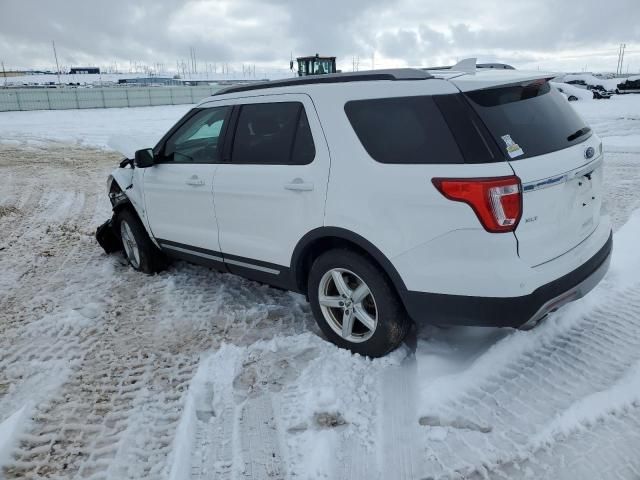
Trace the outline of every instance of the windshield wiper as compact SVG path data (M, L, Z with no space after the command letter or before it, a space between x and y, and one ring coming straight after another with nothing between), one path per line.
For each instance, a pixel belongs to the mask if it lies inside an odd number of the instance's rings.
M572 141L592 131L590 127L583 127L567 137L567 141L571 142Z

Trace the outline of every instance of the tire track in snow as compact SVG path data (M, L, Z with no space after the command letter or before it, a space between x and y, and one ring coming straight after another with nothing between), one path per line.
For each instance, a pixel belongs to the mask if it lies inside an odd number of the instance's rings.
M0 267L3 271L0 300L0 309L15 315L23 312L25 304L35 300L29 285L37 283L43 287L51 289L51 277L71 255L76 255L83 240L91 242L91 250L85 248L82 253L98 250L92 236L91 218L104 204L98 201L98 196L103 193L97 184L95 177L97 172L102 171L101 163L110 160L104 153L87 150L59 149L46 152L50 159L58 156L74 154L81 158L76 162L67 159L59 163L37 162L32 161L44 152L28 150L20 154L12 154L11 162L19 162L21 173L17 188L20 192L20 201L16 203L17 213L8 217L0 218L0 232L5 232L5 236L0 239ZM0 172L6 168L6 153L0 147ZM69 186L76 186L76 190L69 190ZM104 209L104 215L108 216L108 209ZM7 327L5 323L0 325L0 329ZM22 182L28 185L23 191Z
M418 416L418 387L419 381L415 355L411 354L398 368L391 368L382 374L381 386L383 394L383 400L379 415L381 419L382 429L380 437L383 445L379 460L382 465L380 478L395 478L399 480L418 478L417 476L422 469L423 458L422 453L414 440L420 436L419 426L416 420Z
M157 350L154 344L153 311L128 315L120 309L121 302L128 295L134 297L137 293L128 291L127 285L117 284L106 286L114 293L111 303L105 306L102 320L89 335L89 342L65 384L37 407L31 432L23 437L15 454L15 462L6 468L6 478L37 478L60 475L70 478L161 478L166 466L164 461L171 449L172 434L179 417L182 394L193 372L198 358L191 354L179 354L166 348Z
M507 461L497 466L475 470L464 477L471 479L493 478L498 479L527 478L533 479L550 478L561 480L600 478L627 480L640 478L640 455L637 450L640 443L640 403L634 403L619 411L613 411L596 421L587 423L576 430L567 434L558 435L547 445L536 449L526 456Z
M530 441L562 412L570 412L575 402L594 393L610 389L640 358L640 284L618 291L611 291L604 303L596 307L556 336L545 338L533 348L498 365L489 376L478 381L471 381L472 386L456 396L434 402L428 409L428 425L442 425L447 431L443 442L430 442L430 454L425 473L437 476L458 478L473 475L498 475L503 464L519 465L540 472L544 462L535 467L537 456L543 457L545 453L538 453ZM607 461L628 468L637 468L640 456L625 456L625 442L639 434L637 406L629 405L629 410L620 412L615 418L628 422L628 428L609 438L608 442L620 445L619 453L610 448L614 456ZM576 449L572 461L584 461L594 469L606 468L609 463L601 463ZM454 425L484 426L482 430L445 427ZM559 437L551 443L554 448L566 443ZM580 444L579 434L574 441Z

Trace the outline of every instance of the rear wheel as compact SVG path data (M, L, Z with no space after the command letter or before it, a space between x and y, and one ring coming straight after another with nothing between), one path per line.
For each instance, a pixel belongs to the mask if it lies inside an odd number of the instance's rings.
M166 264L164 256L152 242L138 217L127 208L117 214L116 224L117 232L120 234L126 259L134 269L149 274L162 270Z
M326 252L315 261L310 271L308 293L313 313L320 328L330 341L340 347L348 349L355 353L375 357L382 356L396 348L403 340L410 326L410 322L393 286L384 273L367 258L355 252L345 249L337 249Z

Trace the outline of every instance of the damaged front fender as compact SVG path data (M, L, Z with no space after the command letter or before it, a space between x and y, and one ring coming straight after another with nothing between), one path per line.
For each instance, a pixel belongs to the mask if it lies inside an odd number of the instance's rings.
M108 254L121 249L122 245L115 221L117 213L124 208L131 208L137 215L142 222L152 242L157 246L159 246L151 233L146 214L142 187L143 183L144 169L133 168L130 160L124 160L109 176L107 180L107 191L114 214L112 218L99 227L96 232L96 239Z
M144 170L133 168L117 168L111 174L107 182L108 192L114 210L124 202L130 202L140 219L146 224L146 217L142 192L143 176Z

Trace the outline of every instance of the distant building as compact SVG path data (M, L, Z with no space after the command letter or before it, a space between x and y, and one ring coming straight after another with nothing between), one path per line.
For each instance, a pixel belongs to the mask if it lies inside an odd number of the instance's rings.
M150 86L163 85L178 86L183 85L182 81L167 77L147 77L143 78L138 78L118 79L118 84L128 84L142 86Z
M100 70L99 67L71 67L69 74L100 74Z
M22 71L4 71L0 70L0 77L11 77L24 76L26 73Z

